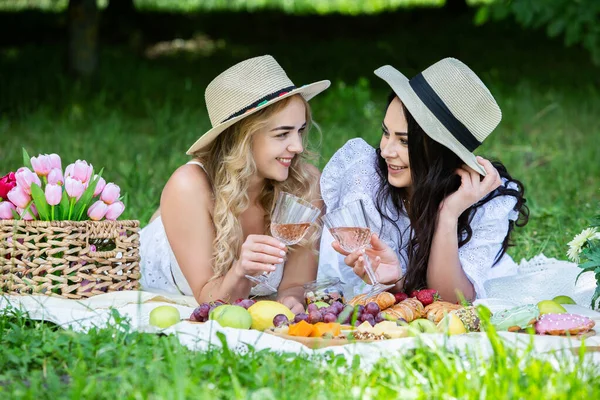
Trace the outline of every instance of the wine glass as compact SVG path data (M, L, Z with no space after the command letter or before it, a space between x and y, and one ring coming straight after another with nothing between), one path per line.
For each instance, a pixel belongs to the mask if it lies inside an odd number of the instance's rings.
M324 223L332 235L339 243L342 248L348 252L353 252L357 250L363 250L370 246L371 231L369 227L363 202L359 199L329 212L322 217ZM394 286L395 285L383 284L379 282L372 268L368 255L363 251L364 268L371 282L372 287L367 297L374 296Z
M294 245L301 241L304 236L313 222L317 219L321 212L319 209L308 202L287 192L280 192L273 212L271 216L271 235L283 243L288 246ZM250 280L258 284L264 286L275 293L277 289L268 283L268 277L270 273L264 272L258 276L244 275Z

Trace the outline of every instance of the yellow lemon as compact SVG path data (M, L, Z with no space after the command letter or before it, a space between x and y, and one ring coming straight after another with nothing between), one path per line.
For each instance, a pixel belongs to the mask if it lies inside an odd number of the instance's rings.
M274 326L273 319L276 315L281 314L285 315L289 320L293 320L295 316L287 306L275 301L264 300L256 302L256 303L247 309L252 318L252 323L251 328L262 331Z
M459 317L451 312L447 315L439 322L437 326L440 331L448 333L450 335L462 334L467 333L465 326Z

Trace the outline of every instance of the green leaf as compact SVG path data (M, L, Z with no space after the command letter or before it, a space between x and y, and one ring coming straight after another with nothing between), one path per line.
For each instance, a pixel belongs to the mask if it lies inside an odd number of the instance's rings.
M31 193L32 197L40 218L40 220L49 221L50 219L50 209L45 197L44 191L42 190L40 186L35 183L31 183Z
M93 197L93 194L95 190L97 184L102 174L103 168L98 175L89 183L88 188L84 192L81 197L77 202L74 207L72 216L73 220L80 221L84 215L88 208L88 206Z
M27 152L25 148L22 148L23 162L24 166L27 167L33 171L33 168L31 162L31 158Z
M490 18L490 10L489 6L481 6L477 11L474 17L474 23L476 26L480 26L486 23Z
M65 189L64 191L63 189L61 201L58 206L57 219L58 220L64 220L67 218L69 209L69 201L68 196Z

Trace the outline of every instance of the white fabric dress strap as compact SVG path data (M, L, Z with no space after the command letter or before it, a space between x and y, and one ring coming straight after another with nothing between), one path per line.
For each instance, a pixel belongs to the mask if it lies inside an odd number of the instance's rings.
M188 162L187 161L186 165L197 165L201 167L204 171L205 172L207 172L205 167L204 166L201 162L194 160L192 160Z

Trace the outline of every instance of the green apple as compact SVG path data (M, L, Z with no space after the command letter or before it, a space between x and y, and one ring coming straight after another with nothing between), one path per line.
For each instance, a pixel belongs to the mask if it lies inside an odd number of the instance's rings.
M544 300L537 303L537 306L540 312L540 315L547 314L560 314L565 313L567 312L565 308L561 305L554 301L550 300Z
M180 314L178 309L172 306L165 305L154 308L150 313L149 318L149 323L154 326L164 329L177 323L180 321Z
M413 321L409 323L409 327L411 331L414 335L421 333L439 333L438 329L434 323L427 319L421 318Z
M320 301L318 301L314 303L319 309L331 306L328 303Z
M219 323L223 327L228 327L240 329L249 329L252 324L252 316L245 308L235 305L221 305L213 310L209 316L209 320L214 320Z
M560 295L562 296L557 296L551 300L559 304L571 304L575 305L576 303L571 297L564 295Z

